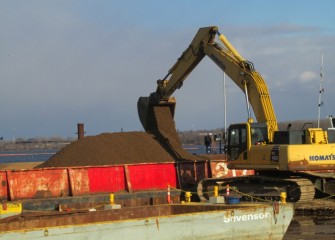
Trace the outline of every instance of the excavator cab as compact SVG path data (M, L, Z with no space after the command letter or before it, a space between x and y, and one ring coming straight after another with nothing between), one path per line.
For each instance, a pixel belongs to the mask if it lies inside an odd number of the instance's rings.
M240 160L248 160L248 152L252 145L262 145L268 143L268 129L266 124L262 123L243 123L239 124L234 124L229 126L228 133L228 141L227 152L229 161Z

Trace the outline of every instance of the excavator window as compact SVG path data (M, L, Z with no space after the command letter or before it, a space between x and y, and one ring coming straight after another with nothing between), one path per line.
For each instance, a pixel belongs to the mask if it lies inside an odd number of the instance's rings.
M240 140L239 137L239 129L232 129L230 133L231 133L230 138L230 145L239 145Z
M268 137L267 134L267 129L266 127L262 127L256 126L258 127L251 127L251 141L252 145L260 145L262 143L266 142Z
M230 126L228 134L228 147L227 151L229 156L230 156L230 160L235 160L239 158L239 156L247 150L247 136L246 125L244 124L238 124L236 125ZM247 155L242 158L246 159Z

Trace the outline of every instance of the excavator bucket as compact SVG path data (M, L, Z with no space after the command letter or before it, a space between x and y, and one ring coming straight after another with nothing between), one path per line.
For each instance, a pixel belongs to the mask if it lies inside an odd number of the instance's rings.
M175 109L175 105L176 103L175 98L172 97L167 100L169 101L161 101L158 103L153 102L155 101L151 101L149 97L140 97L138 100L137 105L139 118L142 125L145 131L149 131L154 127L152 126L151 126L156 119L155 112L154 114L153 108L161 107L165 107L168 105L170 109L172 117L174 116Z
M140 97L138 100L137 105L138 113L140 121L145 131L147 131L147 121L150 104L149 106L149 97Z

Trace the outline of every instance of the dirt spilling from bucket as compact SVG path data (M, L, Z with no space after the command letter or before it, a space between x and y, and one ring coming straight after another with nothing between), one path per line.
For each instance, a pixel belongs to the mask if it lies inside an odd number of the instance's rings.
M182 148L175 126L174 120L169 107L160 106L150 107L149 114L149 128L147 132L135 132L105 133L94 136L88 136L78 140L66 146L47 161L37 167L39 168L48 167L91 166L121 164L165 162L171 162L185 160L195 160L204 159L204 157L200 157L193 155Z
M175 124L171 110L169 106L154 106L150 108L148 114L148 121L147 132L153 134L167 152L177 160L199 160L199 157L195 156L188 152L183 149L176 129Z

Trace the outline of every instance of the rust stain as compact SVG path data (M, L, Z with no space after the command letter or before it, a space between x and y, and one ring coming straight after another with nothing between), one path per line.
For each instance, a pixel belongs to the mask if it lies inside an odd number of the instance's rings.
M158 231L159 229L159 220L160 219L156 218L156 224Z
M278 202L274 202L273 204L274 214L279 214L279 211L280 207Z
M299 165L299 166L303 165L307 165L310 163L305 159L298 161L292 161L288 164L291 165L295 166L293 165Z
M234 210L230 210L232 211L226 211L225 213L225 217L228 218L229 218L235 215Z
M145 221L145 226L149 226L149 220L147 218Z

